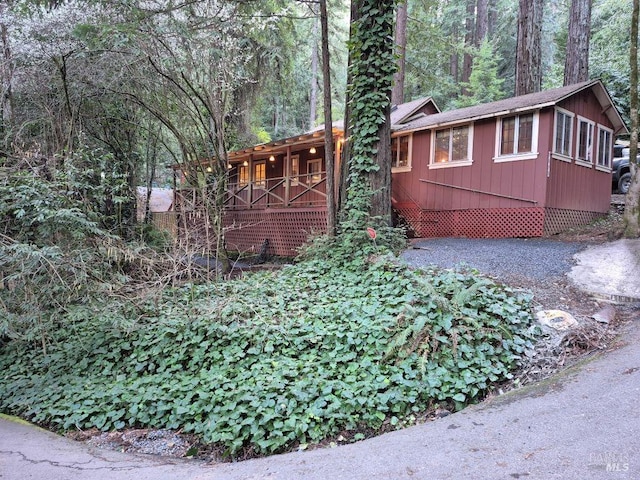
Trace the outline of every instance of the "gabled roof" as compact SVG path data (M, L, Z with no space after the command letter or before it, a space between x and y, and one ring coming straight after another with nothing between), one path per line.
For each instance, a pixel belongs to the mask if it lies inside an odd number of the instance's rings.
M439 127L464 122L470 122L483 119L513 114L524 111L535 110L556 105L566 99L584 90L592 89L607 116L614 126L615 133L628 130L601 81L594 80L520 96L480 105L458 109L426 116L408 123L394 130L408 132Z
M405 123L412 119L416 112L429 103L432 103L435 109L440 113L440 110L431 97L424 97L412 101L397 105L392 106L390 120L391 118L391 126Z
M431 96L428 97L424 97L401 104L392 106L390 117L392 128L396 128L414 119L414 117L419 110L430 102L439 113L441 111ZM333 128L344 131L344 118L331 123ZM310 133L315 132L324 131L324 123L312 129ZM421 117L427 114L417 114Z

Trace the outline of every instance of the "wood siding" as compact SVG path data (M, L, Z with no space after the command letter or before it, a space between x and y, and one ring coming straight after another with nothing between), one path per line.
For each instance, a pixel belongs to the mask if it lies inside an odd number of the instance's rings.
M571 161L562 160L553 155L555 107L547 107L539 111L537 157L531 159L495 162L497 118L478 120L473 125L472 165L429 168L431 157L431 139L434 129L413 132L412 171L393 174L392 192L394 206L418 235L491 237L508 236L539 236L586 223L609 210L611 182L609 171L596 168L597 158L598 124L612 130L612 125L591 89L572 96L560 103L560 107L575 114L573 121ZM595 122L592 162L589 167L576 162L578 138L578 115Z
M611 124L594 95L588 89L562 102L559 107L576 114L573 124L572 144L573 146L571 163L552 157L545 206L552 208L604 213L608 212L610 206L611 184L611 171L603 171L596 168L598 139L597 140L598 124L612 130ZM591 166L584 166L576 163L578 138L578 131L577 114L595 122L593 161ZM554 109L549 109L545 116L548 135L552 140L554 126L553 121ZM553 151L551 142L548 151Z

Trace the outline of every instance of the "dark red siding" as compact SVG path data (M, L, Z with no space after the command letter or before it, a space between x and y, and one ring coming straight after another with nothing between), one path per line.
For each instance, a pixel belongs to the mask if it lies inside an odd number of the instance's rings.
M608 211L610 199L610 172L595 168L596 149L593 153L594 164L589 167L575 163L578 128L576 119L579 115L595 122L594 137L597 148L597 125L603 125L611 130L611 124L591 90L586 90L562 102L561 107L576 114L573 129L573 159L569 162L557 159L552 154L553 148L555 108L548 107L539 111L538 155L535 159L494 162L496 146L496 118L475 121L473 128L473 164L468 166L429 169L431 153L431 130L413 132L412 172L394 173L392 189L394 206L419 236L467 236L474 237L537 236L554 233L573 226L586 223Z

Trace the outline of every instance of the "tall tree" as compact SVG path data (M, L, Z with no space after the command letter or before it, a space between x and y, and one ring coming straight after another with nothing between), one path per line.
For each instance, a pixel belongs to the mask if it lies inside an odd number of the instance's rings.
M394 80L391 101L392 105L398 105L404 102L404 89L405 77L406 57L407 35L408 0L402 0L398 3L396 16L395 35L395 41L397 60L397 70L394 76Z
M542 58L542 29L544 0L519 0L519 6L517 36L516 64L515 77L515 95L522 95L540 91L542 84L542 70L541 66Z
M322 18L315 13L315 6L311 5L311 10L316 17L313 21L312 39L311 60L311 75L309 101L309 129L312 129L316 125L317 107L318 81L318 25ZM325 38L320 38L323 43Z
M334 152L335 148L333 136L332 119L331 69L330 62L328 24L327 4L327 0L320 0L320 11L322 58L323 90L324 108L325 157L326 171L327 211L327 232L329 236L334 236L336 228L335 161Z
M476 8L475 0L466 0L465 15L465 35L464 40L465 48L463 56L463 61L461 79L460 79L463 84L468 83L471 75L473 61L472 50L474 46L475 38L475 6Z
M346 196L342 201L340 224L344 228L361 228L368 223L371 217L377 217L384 225L391 225L391 152L390 129L390 96L395 65L392 42L395 0L351 0L351 32L349 44L349 99L347 109L347 135L349 146L345 159L347 176L343 181L346 186L343 190Z
M13 62L7 24L8 2L0 1L0 48L2 52L0 59L0 149L4 149L5 139L12 122L12 92Z
M632 179L626 198L624 217L625 225L625 236L632 238L640 237L640 176L637 163L638 143L638 31L639 9L639 0L633 0L631 27L630 58L630 108L631 125L630 144L630 167Z
M564 73L564 85L569 85L589 80L589 50L592 0L572 0L569 16L569 20Z
M489 0L477 0L476 11L476 16L475 39L474 43L476 47L479 47L488 35L489 33L489 25L490 21L489 14Z

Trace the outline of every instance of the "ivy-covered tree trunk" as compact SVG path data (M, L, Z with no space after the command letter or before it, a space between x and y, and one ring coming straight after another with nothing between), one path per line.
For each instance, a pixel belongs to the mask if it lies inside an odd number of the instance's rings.
M351 36L349 46L350 63L349 68L350 84L347 111L347 135L350 143L347 156L344 160L347 164L347 173L345 195L340 220L342 228L361 228L371 223L371 217L377 217L377 223L391 225L391 151L390 128L390 98L392 82L396 64L393 51L394 0L352 0Z
M565 62L564 77L564 85L570 85L588 80L589 76L589 48L592 0L572 0L570 12Z
M635 238L640 237L640 174L636 161L638 150L638 63L638 34L639 0L633 0L631 31L630 54L630 115L631 121L630 150L629 159L630 157L631 183L626 198L624 217L625 227L624 236L630 238Z
M515 96L522 95L541 91L542 73L541 69L542 53L541 43L542 35L543 9L544 0L520 0L519 5L515 81Z

